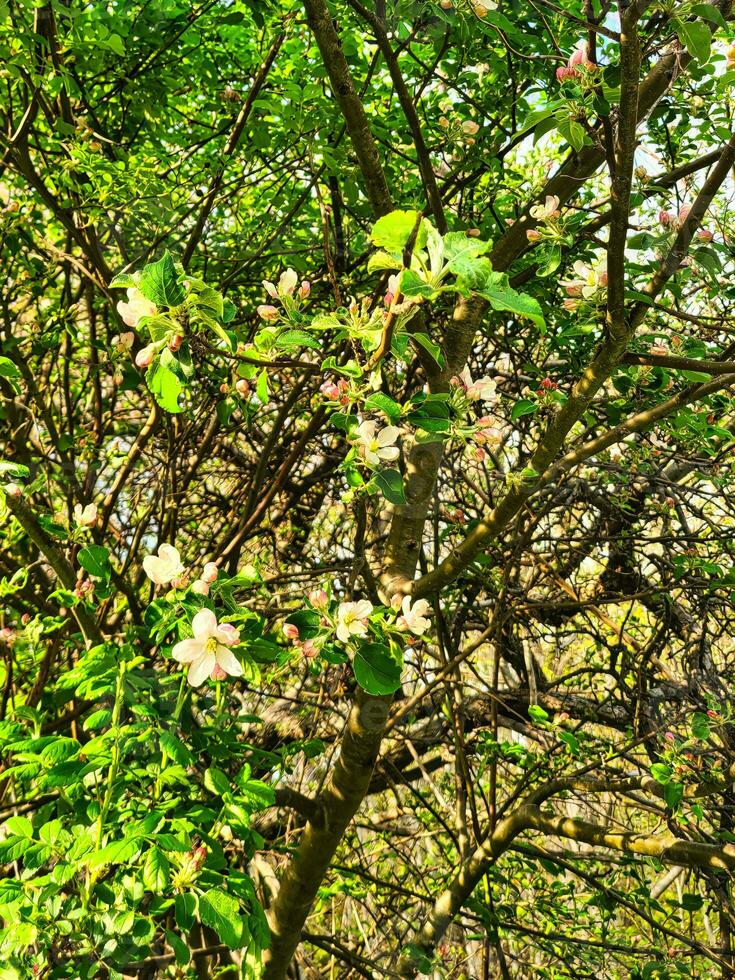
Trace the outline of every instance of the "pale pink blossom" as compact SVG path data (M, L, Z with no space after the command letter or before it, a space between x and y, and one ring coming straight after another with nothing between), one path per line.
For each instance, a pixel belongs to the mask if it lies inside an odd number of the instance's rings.
M215 613L208 609L202 609L194 617L192 623L193 638L183 640L176 644L172 651L173 658L183 664L188 664L187 679L190 685L198 688L208 676L218 681L228 675L239 676L244 672L242 666L231 651L233 633L239 637L239 632L229 624L218 624Z
M366 420L359 425L353 438L356 443L359 454L368 466L377 466L384 462L393 461L399 457L399 448L394 445L401 432L396 426L389 425L377 431L377 422L370 420Z
M149 555L143 559L143 568L147 576L157 585L169 584L183 575L185 570L180 558L179 552L174 546L165 543L160 545L157 556Z
M191 587L191 591L196 594L204 596L208 596L210 589L210 584L200 578L193 583Z
M298 280L298 275L294 270L289 268L284 271L279 278L278 287L278 292L279 296L291 296L295 290Z
M205 563L202 572L200 576L201 580L209 584L214 583L217 579L219 570L216 563L212 561Z
M117 304L117 310L125 324L131 327L136 327L143 317L152 316L156 314L156 306L144 297L142 293L135 286L127 289L128 302L120 301Z
M91 503L83 507L81 504L76 504L74 508L74 521L79 526L91 527L95 525L97 520L97 508L95 504Z
M337 620L336 635L341 642L346 643L352 638L365 636L369 630L367 621L373 610L372 603L367 600L360 600L356 602L342 602L337 611Z
M308 597L310 602L315 609L325 609L329 603L329 597L327 593L324 589L317 589L310 592Z
M266 304L262 304L257 307L257 312L260 317L267 322L274 322L278 320L280 316L279 310L274 306Z
M250 392L250 384L245 378L241 378L236 382L235 386L237 393L242 397L247 397Z
M294 641L298 641L300 637L300 633L298 627L290 622L283 623L282 631L285 638Z
M401 609L403 614L397 619L396 625L398 629L405 632L410 632L417 636L423 635L430 626L431 622L426 616L430 608L429 602L424 599L420 599L412 604L410 596L405 596L402 601Z

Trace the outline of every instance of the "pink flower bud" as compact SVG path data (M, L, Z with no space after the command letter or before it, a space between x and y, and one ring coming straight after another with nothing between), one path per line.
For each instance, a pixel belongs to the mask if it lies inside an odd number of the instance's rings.
M445 10L450 10L453 6L452 0L440 0L440 7Z
M479 461L486 460L487 454L483 448L479 446L473 447L473 454L475 459Z
M714 234L708 229L699 229L697 233L697 238L701 241L706 242L710 242L714 239Z
M384 304L388 309L392 303L394 298L394 294L389 291L385 293L384 300Z
M307 639L301 646L302 653L308 658L313 658L319 653L319 645L312 639Z
M206 846L201 845L191 852L191 860L196 870L200 869L202 867L206 860L208 852ZM216 679L222 679L221 677Z
M568 60L568 67L573 68L576 66L582 65L587 63L588 59L586 44L583 44L574 51Z
M204 567L200 577L203 582L210 584L214 583L217 579L218 575L218 565L214 562L207 562Z
M691 210L691 206L685 205L680 209L678 217L680 224L686 221L689 215Z
M563 301L563 308L568 311L573 312L577 310L580 305L580 300L573 298L565 298Z
M324 589L317 589L310 592L308 596L310 602L315 609L325 609L329 603L329 597L327 593Z
M334 381L325 381L320 387L321 392L328 400L337 401L340 399L341 393L340 389Z
M481 235L481 230L478 228L469 228L466 233L468 237L475 238L479 238Z
M200 579L198 579L192 584L191 591L196 594L204 596L209 595L210 587L208 583Z
M22 497L22 488L18 485L14 483L7 483L4 488L7 495L11 497Z
M662 226L666 227L672 224L675 220L675 216L670 212L662 209L659 213L658 218L659 222Z
M262 284L264 288L270 297L275 299L278 298L278 292L277 288L275 284L267 280L263 280Z
M169 350L173 353L177 352L180 348L182 344L183 340L183 336L177 334L168 342L168 346Z
M298 627L291 623L287 622L283 624L282 631L286 638L293 641L298 641L300 635Z
M9 627L5 627L0 630L0 642L2 642L11 647L14 644L16 637L14 630Z
M221 394L226 395L228 394L230 389L228 384L224 383L223 383L219 386L219 390Z
M673 732L669 731L667 731L664 736L667 741L673 742L677 739L676 738Z
M152 362L155 356L155 347L151 344L141 349L137 354L135 358L135 363L138 368L147 368Z
M236 382L235 387L237 392L240 396L244 398L248 396L250 392L250 387L249 383L246 379L242 378Z
M226 671L218 664L216 663L210 675L210 678L215 681L221 681L226 679L227 675Z
M21 618L21 622L23 626L28 625L28 624L31 620L31 615L28 613L24 613Z
M542 236L537 230L533 229L527 229L526 234L527 240L532 243L540 241Z
M311 283L307 280L303 280L301 284L298 292L300 297L304 299L308 297L311 291Z
M390 604L392 609L396 611L400 609L402 604L403 598L401 594L397 593L392 596Z
M260 317L267 322L276 322L280 316L279 310L275 306L265 304L257 306L257 312Z
M717 716L717 712L712 709L708 709L706 713L708 717L712 718L716 718Z
M240 631L231 624L229 623L221 623L218 628L218 638L225 646L232 647L237 645L240 641Z
M574 68L567 66L562 66L556 69L556 78L562 85L567 81L573 80L579 76L579 72Z

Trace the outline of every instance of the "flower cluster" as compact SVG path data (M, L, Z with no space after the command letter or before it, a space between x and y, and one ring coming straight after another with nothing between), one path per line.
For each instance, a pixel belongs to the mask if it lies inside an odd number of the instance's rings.
M498 399L496 381L486 376L473 381L468 367L465 367L459 376L454 376L450 382L456 390L462 393L466 399L472 402L483 402L487 404L495 404Z
M317 635L302 639L302 631L295 622L285 621L282 627L283 636L307 658L314 658L328 642L335 639L341 644L347 646L366 639L371 631L370 621L373 616L377 632L390 632L394 630L403 637L407 634L409 644L426 632L432 624L427 617L430 607L427 600L422 599L412 602L409 596L394 596L389 609L376 608L370 600L343 601L331 610L329 596L323 588L311 592L308 598L312 607L321 614Z
M300 302L309 296L312 287L308 280L303 280L299 286L297 273L290 268L281 273L277 285L268 280L263 280L263 286L269 297L279 302L287 316L296 310ZM276 323L281 317L281 311L277 306L270 304L262 304L257 307L257 312L261 319L269 323Z
M564 308L571 311L577 311L584 303L593 304L604 302L608 278L606 264L606 258L603 256L588 264L581 260L576 261L572 267L576 277L568 280L561 280L560 284L565 288L568 298L563 301Z
M562 233L559 221L561 214L559 208L560 202L558 197L554 195L547 195L544 204L535 206L530 209L530 215L542 227L527 229L526 234L528 241L534 243L546 239L554 239L559 237Z
M566 65L556 69L556 78L562 84L569 81L575 81L583 78L583 72L594 72L597 67L596 63L589 58L587 46L586 42L582 42L575 50L569 58Z

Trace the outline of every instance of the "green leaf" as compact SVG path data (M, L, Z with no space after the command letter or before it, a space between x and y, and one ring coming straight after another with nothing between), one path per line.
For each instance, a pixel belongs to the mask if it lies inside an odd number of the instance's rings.
M160 407L173 415L182 411L178 403L178 398L184 387L180 379L171 367L158 358L151 364L146 373L146 382Z
M477 259L487 253L491 247L491 243L477 238L468 237L464 232L449 232L443 237L444 251L444 258L449 269L457 276L471 277L477 264Z
M515 421L523 416L535 413L538 409L538 403L528 399L522 399L516 402L511 411L511 419Z
M363 690L372 695L386 695L391 694L399 688L401 683L402 666L391 653L390 649L385 645L377 643L363 644L354 655L353 668L357 682Z
M4 356L0 356L0 377L11 378L17 378L21 376L21 373L13 361Z
M549 715L543 708L535 704L529 706L528 711L529 716L534 722L539 723L549 721Z
M193 926L197 909L197 896L188 891L187 893L177 894L174 901L174 909L176 924L183 933L189 933Z
M411 340L418 344L428 352L439 366L444 367L444 358L439 346L435 343L424 333L411 333Z
M397 255L390 255L386 252L381 250L371 255L368 261L368 273L375 271L397 270L402 267L402 257Z
M140 275L138 287L146 299L158 306L176 307L183 303L185 296L184 290L179 281L173 260L168 251L158 262L145 266Z
M490 304L495 310L511 312L520 317L530 319L538 328L544 328L545 323L539 303L532 297L526 294L519 293L509 285L507 274L493 273L486 280L481 289L477 290Z
M418 211L410 210L397 210L380 218L373 227L370 238L374 245L385 249L390 253L401 253L408 242L420 216ZM416 239L415 250L421 250L427 242L427 231L426 222L422 220Z
M210 793L216 796L221 796L230 793L230 784L228 779L224 772L215 767L209 767L204 774L204 786Z
M91 544L81 549L78 555L78 560L81 567L91 575L106 582L109 578L112 570L108 550L102 546Z
M5 823L5 827L11 834L28 839L33 839L33 826L31 820L23 816L13 816L8 818Z
M244 921L240 913L238 901L222 889L214 888L201 895L199 901L199 915L202 923L214 929L221 941L230 948L235 949L240 946L242 940Z
M660 763L654 763L651 767L651 774L656 781L661 784L664 785L671 781L672 771L668 765Z
M194 758L189 749L178 738L168 731L162 731L159 736L161 749L165 751L168 756L181 766L188 766L193 764Z
M175 933L170 930L166 930L165 935L166 941L173 951L177 966L186 966L190 961L190 953L187 944Z
M420 297L430 298L436 295L437 289L428 285L421 277L418 273L413 270L406 269L401 273L400 286L401 291L406 297L422 296Z
M161 893L165 890L168 884L170 875L170 865L168 860L162 851L156 847L152 847L147 853L143 868L143 882L146 888L156 894Z
M692 736L700 740L705 740L709 737L711 729L709 718L705 712L695 712L692 718L691 727Z
M109 288L130 288L137 287L137 283L135 278L133 275L126 273L121 273L112 278L109 284Z
M685 46L689 54L696 60L702 63L706 62L710 56L712 37L711 29L705 24L700 21L678 21L677 26L677 32L680 40Z
M95 869L108 864L128 864L137 853L140 848L141 838L135 837L112 842L87 858L86 863L90 869Z
M280 334L273 345L276 350L290 350L304 347L312 349L320 349L322 345L319 340L304 330L292 329L294 330L287 330Z
M387 500L395 505L401 506L406 504L406 500L403 485L403 481L400 472L396 469L391 468L377 472L374 477L374 481L383 496Z
M381 392L375 392L367 397L364 403L364 411L369 412L379 411L383 412L392 424L396 424L400 419L402 411L401 405L396 402L391 398Z

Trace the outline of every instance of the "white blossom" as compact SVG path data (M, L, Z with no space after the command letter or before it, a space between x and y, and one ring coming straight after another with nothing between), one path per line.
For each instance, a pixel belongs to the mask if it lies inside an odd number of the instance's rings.
M370 420L362 422L356 431L355 439L359 454L369 466L378 466L382 462L394 461L399 455L399 449L394 444L401 433L397 426L388 425L377 432L377 422Z
M221 679L226 675L239 676L244 672L242 666L229 648L239 642L239 631L229 624L218 624L215 613L208 609L202 609L194 617L192 623L193 637L179 642L173 647L172 656L178 662L189 665L187 679L190 685L198 688L206 678Z
M144 297L142 293L135 286L127 289L128 302L119 301L117 305L117 310L126 325L136 327L142 317L155 315L157 309L155 305Z
M366 636L368 629L367 620L373 610L372 602L366 600L360 600L356 602L342 602L337 611L337 624L336 635L341 642L346 643L354 636Z
M185 570L178 551L175 547L169 544L163 544L159 547L157 556L149 555L143 559L143 567L147 576L157 585L166 585L179 578L183 575Z
M399 630L406 632L410 632L417 636L423 635L431 624L426 615L430 608L429 602L424 599L418 599L412 606L410 596L404 596L401 607L402 614L397 620L396 624Z

